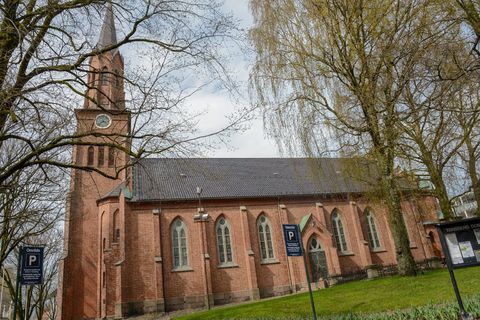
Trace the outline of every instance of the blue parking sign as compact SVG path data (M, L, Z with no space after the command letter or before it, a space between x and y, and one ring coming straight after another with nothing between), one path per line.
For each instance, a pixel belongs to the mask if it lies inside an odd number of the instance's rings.
M301 242L301 238L300 231L297 224L283 224L283 230L286 248L287 256L302 256L303 254Z
M42 284L43 280L43 261L44 247L36 247L31 246L27 247L23 247L21 254L21 259L20 282L23 285L27 285Z

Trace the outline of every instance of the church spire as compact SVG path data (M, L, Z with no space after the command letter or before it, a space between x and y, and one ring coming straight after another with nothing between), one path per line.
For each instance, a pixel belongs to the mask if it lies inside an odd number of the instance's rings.
M124 70L123 59L118 48L116 48L91 57L90 62L88 80L89 87L87 88L86 97L84 104L84 108L123 110L125 109L124 78ZM111 1L109 0L106 5L106 12L96 49L101 50L113 46L117 43L116 31L113 10Z
M107 1L107 8L100 35L97 45L97 48L101 49L112 45L117 44L116 30L115 25L112 5L111 1Z

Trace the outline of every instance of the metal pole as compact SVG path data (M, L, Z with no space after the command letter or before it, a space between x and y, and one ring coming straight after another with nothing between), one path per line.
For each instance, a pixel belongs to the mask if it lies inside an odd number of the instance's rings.
M437 228L440 234L440 239L443 251L445 254L446 261L447 263L447 267L449 272L450 278L454 291L459 306L460 312L461 320L468 320L472 319L465 309L464 306L458 287L454 274L453 267L453 265L451 261L450 255L443 231L441 228Z
M309 291L310 301L312 309L313 317L314 320L317 320L316 312L314 302L313 295L310 282L310 278L307 267L307 263L305 251L303 245L303 241L300 239L301 246L302 250L302 254L304 262L305 270L307 279L307 283Z
M16 317L17 305L19 301L19 297L20 289L19 291L20 283L20 273L22 260L23 246L20 246L19 257L18 256L17 268L16 283L16 287L14 303L13 316L13 320L16 320Z

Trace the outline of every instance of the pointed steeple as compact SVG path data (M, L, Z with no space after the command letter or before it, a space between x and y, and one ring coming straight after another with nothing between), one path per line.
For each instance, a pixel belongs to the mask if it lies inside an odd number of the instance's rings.
M99 39L97 44L97 48L101 49L117 43L116 30L115 25L112 5L111 1L107 1L107 8L106 13L102 27Z

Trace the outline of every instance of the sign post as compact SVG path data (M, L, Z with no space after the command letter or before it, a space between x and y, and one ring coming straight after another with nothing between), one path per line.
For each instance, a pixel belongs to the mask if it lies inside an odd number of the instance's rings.
M461 320L468 320L473 319L465 310L455 277L454 273L454 269L480 265L480 218L471 218L462 220L442 223L436 225L438 231L439 231L442 248L445 254L446 261L450 277L460 311Z
M21 245L19 253L17 269L17 277L15 297L13 316L13 320L16 320L17 306L18 302L20 302L20 285L28 285L43 284L43 263L44 247L33 246L23 247Z
M23 248L21 245L19 249L19 254L17 264L16 284L15 299L14 298L13 313L13 320L16 320L17 306L17 301L19 300L20 286L20 275L22 259L23 252Z
M303 256L305 270L307 279L307 283L309 291L310 301L314 320L318 319L317 318L316 313L312 291L310 281L310 277L307 268L307 263L300 232L298 225L294 224L282 224L284 236L287 256Z

